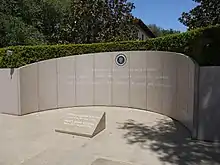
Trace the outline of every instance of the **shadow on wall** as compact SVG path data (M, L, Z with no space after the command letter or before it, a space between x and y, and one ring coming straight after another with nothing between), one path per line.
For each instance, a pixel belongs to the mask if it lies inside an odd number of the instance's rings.
M10 71L10 75L11 79L12 79L14 72L14 68L11 68Z
M220 139L220 133L219 129L220 123L220 105L219 101L220 95L220 67L202 67L200 70L200 89L199 98L200 96L199 104L200 102L199 109L199 124L198 133L201 140L205 140L203 139L210 140L219 141Z
M200 165L198 164L207 165L215 165L220 164L220 146L215 146L211 144L206 144L197 142L190 139L190 135L187 129L185 128L179 123L175 121L168 121L163 119L158 121L156 125L152 126L144 125L143 123L139 123L133 120L130 120L124 123L120 123L119 129L125 130L124 138L126 139L128 144L133 145L139 145L143 149L149 149L157 153L159 158L164 164L168 163L180 165Z

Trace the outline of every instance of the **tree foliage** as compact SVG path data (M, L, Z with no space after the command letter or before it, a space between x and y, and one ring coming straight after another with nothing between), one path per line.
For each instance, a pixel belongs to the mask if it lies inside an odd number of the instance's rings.
M200 27L205 27L211 25L216 25L220 23L220 0L192 0L198 3L198 5L197 6L187 13L188 12L183 12L181 17L178 20L190 29L192 29Z
M34 27L30 25L24 23L19 17L7 16L1 13L0 12L0 17L3 19L0 19L0 47L2 47L12 45L33 45L46 43L45 39L42 33L41 33Z
M133 24L133 17L131 13L134 7L133 3L127 2L124 0L83 0L85 1L79 0L71 0L70 5L70 13L66 22L63 33L64 38L61 40L70 43L88 43L101 42L112 41L129 40L133 39L137 36L135 27Z
M0 47L8 46L13 45L30 45L41 44L46 42L44 37L42 33L35 27L23 21L22 14L22 10L21 6L23 5L21 0L2 0L1 4L0 5Z
M152 24L148 25L148 26L153 33L158 37L164 36L172 34L180 33L180 31L172 29L164 29L154 24Z
M84 43L103 42L112 41L131 40L136 39L137 34L137 30L133 23L133 17L131 13L134 8L134 4L125 0L1 0L0 7L0 47L15 45L24 45L48 43L48 44L69 43Z

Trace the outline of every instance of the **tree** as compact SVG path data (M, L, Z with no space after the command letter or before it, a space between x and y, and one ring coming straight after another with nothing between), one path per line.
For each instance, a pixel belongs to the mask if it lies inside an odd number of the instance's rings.
M17 45L30 45L43 44L46 42L44 37L43 34L38 31L35 27L25 24L20 18L11 16L5 15L2 13L0 13L0 47L12 46Z
M21 17L23 21L27 24L32 26L36 28L45 36L46 40L50 43L57 43L59 39L59 33L60 33L63 16L66 11L62 8L63 4L58 1L54 0L22 0L22 2L19 7L21 11Z
M64 28L65 30L63 36L66 37L62 40L67 42L76 43L86 43L103 42L110 41L129 40L137 38L137 31L133 23L133 17L131 13L134 7L134 3L127 2L127 0L71 0L71 6L70 10L71 12L67 20Z
M200 27L205 27L209 25L215 25L220 23L220 0L192 0L198 3L198 5L193 9L187 13L185 12L183 12L181 17L178 20L190 29L192 29Z
M27 10L23 10L24 2L23 0L3 0L0 4L0 47L10 46L19 45L31 45L42 44L46 43L44 35L35 27L27 22L24 21L25 18L24 11L27 12Z
M148 26L153 33L158 37L164 36L172 34L180 33L181 32L176 30L170 29L164 29L154 24L152 24L148 25Z
M171 29L162 29L162 36L170 35L171 34L175 34L180 33L182 32L177 30Z
M60 38L61 25L63 22L64 15L67 13L67 5L65 5L59 0L3 0L0 4L0 32L1 42L0 46L21 45L32 45L37 44L48 43L53 44L58 42Z
M46 43L50 44L67 43L82 43L105 42L110 41L133 40L137 38L137 30L133 22L132 10L134 9L134 4L125 0L2 0L0 4L0 46L23 45L38 44Z

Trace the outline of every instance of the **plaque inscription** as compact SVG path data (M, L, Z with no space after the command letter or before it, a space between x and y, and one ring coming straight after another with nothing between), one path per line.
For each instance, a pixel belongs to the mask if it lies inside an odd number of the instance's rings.
M66 133L76 135L88 137L92 137L96 135L98 133L105 129L105 112L94 111L90 110L92 111L75 111L67 113L61 120L61 122L59 128L55 129L56 132Z

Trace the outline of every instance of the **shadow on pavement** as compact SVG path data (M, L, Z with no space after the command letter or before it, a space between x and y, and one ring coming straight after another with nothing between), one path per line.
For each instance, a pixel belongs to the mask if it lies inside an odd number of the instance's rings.
M127 143L132 145L137 143L143 149L149 149L153 151L158 153L159 157L162 162L167 163L182 165L220 165L220 145L209 144L191 140L190 135L187 129L180 124L179 122L175 121L169 121L164 119L159 121L153 126L149 126L142 123L137 122L133 120L129 120L124 123L119 123L119 129L122 129L126 131L124 137L127 141Z

